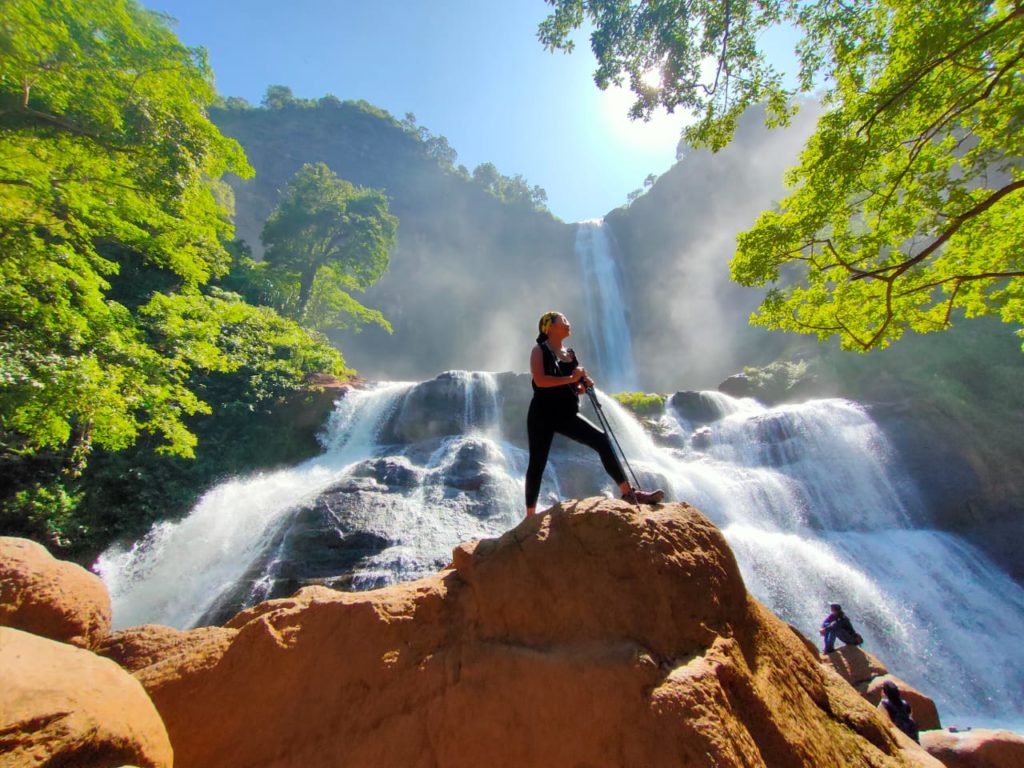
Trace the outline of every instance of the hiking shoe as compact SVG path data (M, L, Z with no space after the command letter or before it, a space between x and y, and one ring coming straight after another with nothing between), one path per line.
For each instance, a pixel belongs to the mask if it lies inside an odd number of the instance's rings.
M663 489L659 489L649 492L633 488L627 493L622 495L622 499L631 503L640 504L656 504L661 502L665 495Z

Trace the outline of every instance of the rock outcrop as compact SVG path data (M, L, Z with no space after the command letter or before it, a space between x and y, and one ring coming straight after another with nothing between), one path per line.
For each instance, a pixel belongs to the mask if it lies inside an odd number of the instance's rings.
M851 646L842 646L833 653L824 655L824 663L829 666L854 687L871 705L877 705L882 698L882 685L888 681L895 683L900 690L902 696L912 708L913 717L920 730L933 730L942 728L937 708L933 700L904 681L893 675L879 659L859 647Z
M77 768L112 768L130 764L142 768L172 768L173 753L164 724L140 683L115 663L85 650L14 629L0 627L0 669L3 673L0 688L0 766L73 766Z
M747 594L732 554L720 532L694 508L679 504L639 511L621 502L592 499L566 503L524 522L498 539L463 544L453 552L453 567L427 578L365 593L343 593L312 586L289 598L265 602L237 615L224 630L170 634L148 629L148 639L121 637L119 651L150 694L168 727L178 768L194 766L518 766L889 766L928 765L931 759L914 745L907 745L851 687L824 666L787 626Z
M54 559L43 546L23 538L0 537L0 627L10 627L55 640L86 648L93 648L111 631L111 606L109 594L100 578L76 564Z
M1024 737L1005 730L975 729L961 732L934 731L922 734L921 738L922 744L928 752L948 768L1019 768L1024 765Z

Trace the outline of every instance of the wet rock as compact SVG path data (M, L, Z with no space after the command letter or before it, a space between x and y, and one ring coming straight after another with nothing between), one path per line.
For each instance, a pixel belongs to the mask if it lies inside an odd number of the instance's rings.
M378 433L378 441L383 444L401 444L462 433L466 427L467 372L445 372L432 380L421 383L407 393L392 415Z
M476 492L480 491L492 480L488 463L496 461L502 457L488 443L481 441L467 440L458 447L456 454L450 465L445 468L444 475L445 484L460 490Z
M722 415L718 405L704 393L697 391L678 391L669 399L669 403L679 414L683 418L691 424L705 424L718 420Z
M404 489L415 488L420 482L422 473L404 456L388 456L363 462L351 471L355 477L365 478L369 477L374 479L378 485L382 485Z
M757 396L757 389L751 380L744 374L736 374L729 377L718 385L718 391L735 398L752 398Z

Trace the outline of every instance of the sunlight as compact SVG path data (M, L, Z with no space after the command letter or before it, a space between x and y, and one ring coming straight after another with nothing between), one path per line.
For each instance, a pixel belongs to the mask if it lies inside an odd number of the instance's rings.
M607 127L620 142L633 147L668 148L674 153L683 127L693 121L692 117L681 113L669 114L663 109L656 110L649 121L629 119L629 110L635 100L634 94L625 87L612 86L599 94L601 116ZM645 82L656 86L659 74L655 69L644 76Z

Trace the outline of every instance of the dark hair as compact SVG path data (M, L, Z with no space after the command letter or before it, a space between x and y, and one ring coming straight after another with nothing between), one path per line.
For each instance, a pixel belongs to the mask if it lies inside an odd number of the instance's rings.
M882 684L882 689L887 699L894 704L899 704L901 701L900 691L897 685L891 681L887 680Z
M536 343L541 344L548 340L548 336L546 333L540 333L536 339Z

